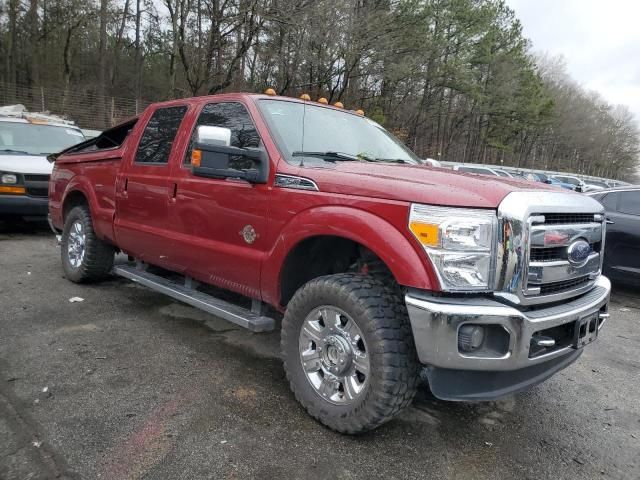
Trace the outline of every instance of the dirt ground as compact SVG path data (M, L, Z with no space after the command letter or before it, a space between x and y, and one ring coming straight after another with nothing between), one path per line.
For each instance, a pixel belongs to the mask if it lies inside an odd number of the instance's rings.
M253 334L117 277L98 285L78 286L64 279L54 238L46 229L40 226L0 231L0 479L81 478L91 479L166 478L258 479L281 478L349 479L364 478L505 479L576 478L639 479L640 467L640 293L615 288L610 319L598 339L573 366L531 390L497 402L468 404L436 401L423 386L416 403L395 420L373 432L353 438L333 433L311 419L297 404L286 383L278 354L278 333ZM85 300L73 303L68 300L77 296Z

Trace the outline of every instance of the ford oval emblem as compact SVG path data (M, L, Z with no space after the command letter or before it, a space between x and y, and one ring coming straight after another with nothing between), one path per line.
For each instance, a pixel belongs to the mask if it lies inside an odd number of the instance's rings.
M576 266L581 266L586 263L589 256L592 251L590 244L586 241L582 239L578 239L573 242L568 246L567 253L568 260L571 265Z

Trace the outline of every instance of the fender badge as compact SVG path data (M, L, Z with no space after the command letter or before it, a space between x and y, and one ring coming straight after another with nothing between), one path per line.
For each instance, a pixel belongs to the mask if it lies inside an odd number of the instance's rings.
M251 225L246 225L239 234L240 233L247 244L253 244L256 239L258 236L253 226Z

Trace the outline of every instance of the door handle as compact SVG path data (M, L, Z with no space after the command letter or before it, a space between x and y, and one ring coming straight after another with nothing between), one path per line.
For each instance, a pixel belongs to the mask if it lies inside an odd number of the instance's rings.
M606 224L615 224L615 222L611 220L608 217L606 220Z
M121 196L123 197L127 197L128 182L128 178L125 177L123 182L122 184L122 188L120 192Z
M169 199L171 203L175 203L177 194L177 183L174 182L172 187L170 199Z

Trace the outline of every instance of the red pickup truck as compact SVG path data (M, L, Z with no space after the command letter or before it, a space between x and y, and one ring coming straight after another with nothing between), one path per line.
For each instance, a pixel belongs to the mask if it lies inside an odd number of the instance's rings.
M142 114L56 156L49 187L51 226L61 234L62 264L67 279L76 282L97 281L113 272L257 332L274 329L281 319L281 352L288 381L299 402L320 422L340 432L355 433L375 428L410 404L423 372L435 397L448 400L490 400L539 383L579 358L585 345L595 340L607 316L610 283L601 273L605 225L602 205L589 197L513 179L499 179L427 167L388 132L362 114L318 102L266 95L226 94L153 104ZM126 252L130 261L113 264L116 252Z

